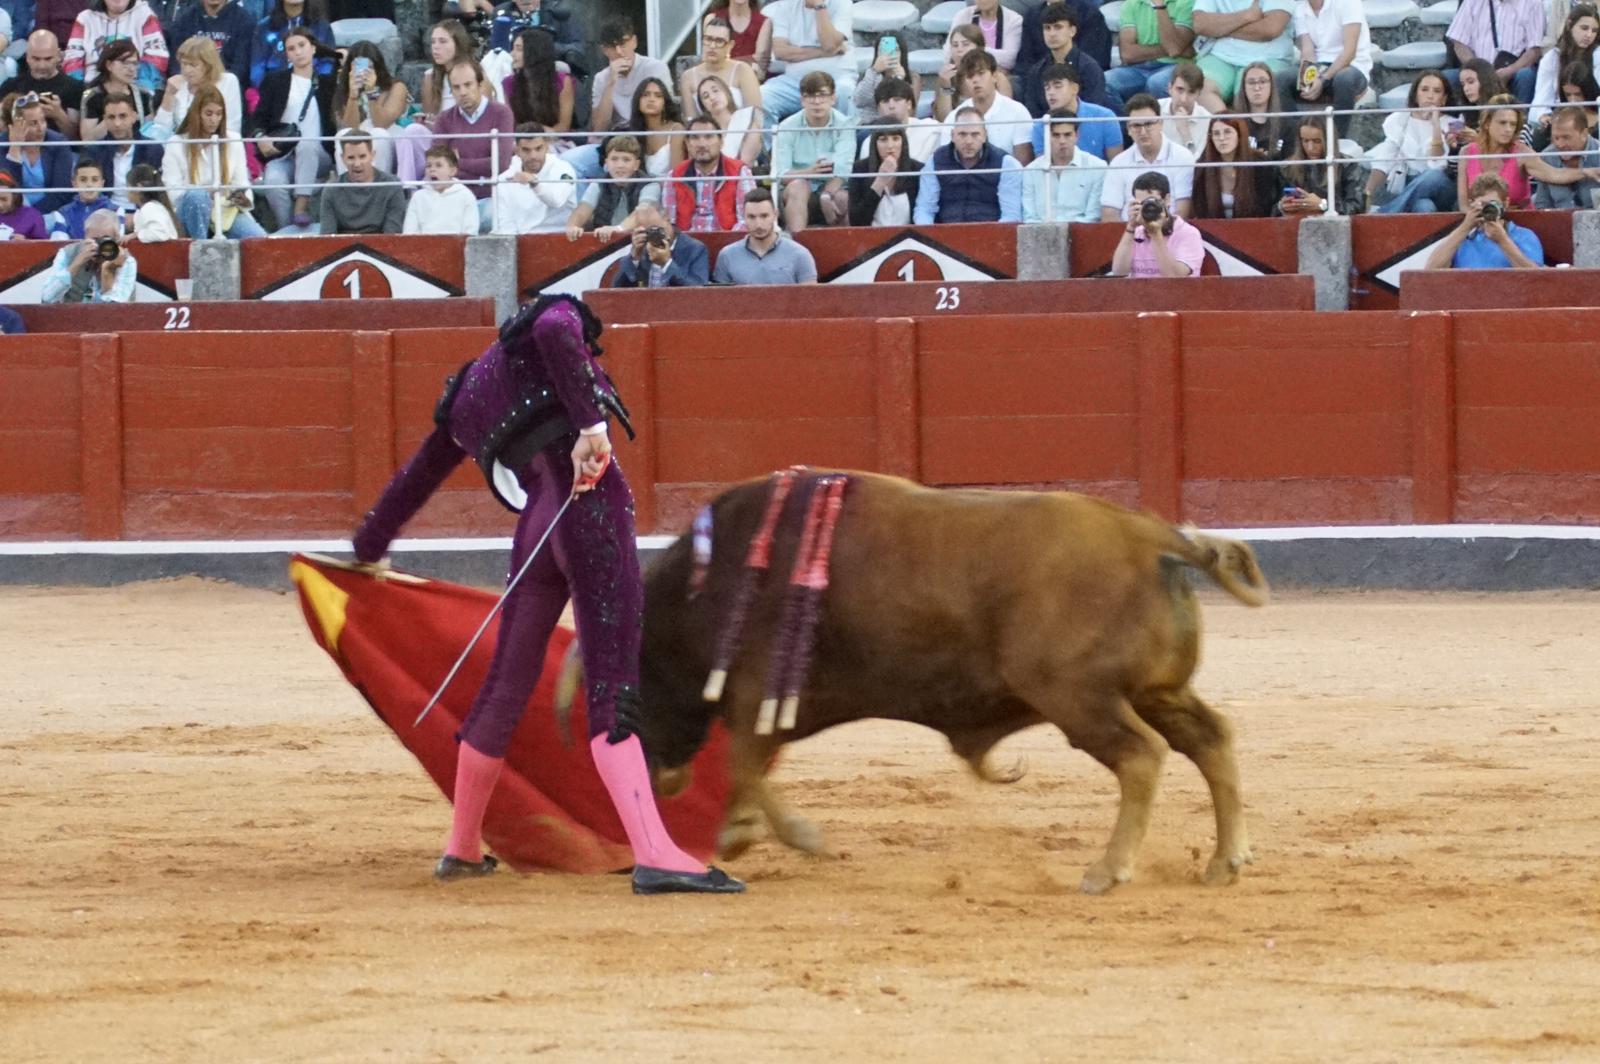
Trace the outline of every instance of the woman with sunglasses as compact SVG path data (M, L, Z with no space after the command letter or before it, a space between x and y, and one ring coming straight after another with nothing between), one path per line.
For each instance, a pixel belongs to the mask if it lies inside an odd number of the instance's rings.
M761 107L760 81L750 64L730 58L734 31L725 19L711 16L704 21L701 40L703 55L701 63L685 71L680 80L680 96L688 119L701 114L697 101L700 82L708 76L719 77L732 93L734 108Z
M136 83L141 59L134 42L125 38L107 43L101 50L96 65L97 75L82 97L82 138L87 141L101 140L108 134L104 118L105 99L110 96L121 94L129 96L133 100L136 114L140 124L156 111L156 98L153 94Z

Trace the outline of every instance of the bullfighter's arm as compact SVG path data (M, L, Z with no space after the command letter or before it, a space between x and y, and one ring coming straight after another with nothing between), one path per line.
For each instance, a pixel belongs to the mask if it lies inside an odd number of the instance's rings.
M465 456L443 427L436 427L409 461L393 478L351 539L358 562L370 564L377 562L387 553L390 544L403 526L427 501Z
M545 310L533 323L531 334L533 353L545 370L545 376L562 404L572 426L581 429L605 423L608 415L599 404L599 394L611 391L594 363L584 337L583 321L577 309L561 302Z

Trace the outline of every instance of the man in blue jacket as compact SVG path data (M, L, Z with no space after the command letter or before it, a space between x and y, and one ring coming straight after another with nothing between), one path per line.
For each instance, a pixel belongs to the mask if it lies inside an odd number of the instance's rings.
M242 90L250 84L251 62L257 21L235 0L200 0L184 6L167 30L169 54L176 57L178 48L191 37L202 36L211 38L215 42L225 69L236 75Z
M4 154L0 159L0 167L13 176L19 189L24 190L23 201L45 215L58 210L73 199L72 180L75 154L71 148L61 143L66 138L47 127L44 104L38 94L28 93L18 98L13 107ZM55 187L66 191L48 193L27 191Z
M989 144L983 116L975 107L964 106L955 113L950 143L936 150L922 169L913 218L915 225L967 222L1021 222L1022 214L1023 171L1016 157Z
M104 102L103 119L108 131L102 140L85 149L84 155L98 163L105 178L105 187L115 207L120 210L133 207L127 195L127 175L135 165L149 165L161 171L164 145L145 139L140 128L134 102L128 94L109 95Z
M681 286L703 286L709 283L709 255L704 244L687 234L676 231L657 202L642 199L632 215L633 232L631 252L624 260L613 282L613 288L657 288Z

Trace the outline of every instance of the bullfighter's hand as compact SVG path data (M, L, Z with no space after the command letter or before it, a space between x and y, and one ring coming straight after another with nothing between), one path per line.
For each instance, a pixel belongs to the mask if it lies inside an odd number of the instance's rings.
M574 468L574 492L581 493L591 490L605 472L610 462L612 449L607 433L603 432L581 435L572 453Z

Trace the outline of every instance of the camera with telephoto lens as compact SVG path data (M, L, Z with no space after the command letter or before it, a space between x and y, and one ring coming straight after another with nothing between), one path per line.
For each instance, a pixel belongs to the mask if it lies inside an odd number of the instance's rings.
M102 262L111 262L116 260L121 253L121 245L116 239L105 238L97 241L96 246L96 259Z
M1503 215L1503 208L1500 202L1496 200L1487 200L1480 206L1480 221L1487 223L1500 221Z
M656 226L651 226L644 229L645 238L649 245L658 249L667 247L667 233L664 227Z
M1146 223L1160 221L1166 212L1160 197L1151 196L1141 201L1140 208L1140 217Z

